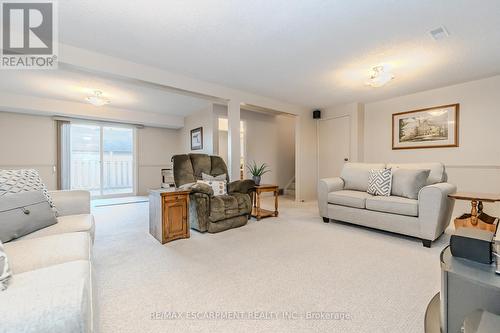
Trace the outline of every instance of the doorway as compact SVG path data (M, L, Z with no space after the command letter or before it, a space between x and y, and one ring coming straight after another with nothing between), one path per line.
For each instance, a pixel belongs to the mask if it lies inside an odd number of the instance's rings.
M228 160L228 119L224 117L218 117L218 155L225 161L226 165L229 165ZM244 179L245 169L246 163L246 134L245 123L242 119L240 122L240 179Z
M318 173L319 179L340 176L341 171L344 163L350 160L350 116L342 116L333 118L318 120Z
M130 127L123 127L100 124L72 123L70 130L70 188L88 190L94 198L103 197L112 197L130 195L135 195L135 129Z

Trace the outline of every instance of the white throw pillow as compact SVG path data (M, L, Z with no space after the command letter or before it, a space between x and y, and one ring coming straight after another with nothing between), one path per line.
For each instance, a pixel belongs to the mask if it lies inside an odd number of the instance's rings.
M217 180L212 180L206 181L202 180L198 180L197 183L202 183L208 185L213 189L214 195L215 196L226 195L227 193L227 183L224 179L223 181Z
M7 289L9 281L12 276L12 273L9 264L7 256L4 250L2 242L0 242L0 291Z
M47 200L54 213L57 215L57 210L48 191L46 186L40 177L37 170L33 169L19 169L17 170L0 170L0 198L5 195L30 191L41 191Z
M202 180L205 181L211 181L215 180L220 181L226 181L227 179L227 177L226 173L220 175L214 176L207 174L202 172Z
M383 169L374 169L370 170L368 182L368 186L367 193L378 196L390 196L391 192L392 178L392 172L390 168L385 168Z

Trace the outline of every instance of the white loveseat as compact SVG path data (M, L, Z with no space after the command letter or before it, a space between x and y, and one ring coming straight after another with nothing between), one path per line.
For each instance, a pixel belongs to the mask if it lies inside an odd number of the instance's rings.
M0 332L32 332L40 333L73 332L95 332L95 292L92 263L92 249L95 229L93 217L90 213L90 196L88 191L58 191L50 193L59 212L58 223L4 244L5 249L13 275L8 288L0 294Z
M447 195L456 191L456 186L446 182L447 178L444 165L440 163L390 164L345 163L340 177L321 179L318 185L318 199L319 211L325 223L331 219L360 225L415 237L422 239L423 245L427 247L442 234L450 222L454 203ZM395 196L373 196L362 190L368 187L368 178L370 169L380 169L385 167L392 168L431 170L426 185L418 192L418 200ZM351 187L355 186L358 190L345 189L347 184Z

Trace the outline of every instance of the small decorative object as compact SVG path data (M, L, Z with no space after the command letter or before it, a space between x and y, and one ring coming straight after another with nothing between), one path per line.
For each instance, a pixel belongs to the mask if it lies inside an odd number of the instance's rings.
M393 114L392 121L392 149L440 148L445 147L458 147L459 131L459 104L453 104Z
M247 165L247 167L248 171L252 174L252 178L254 181L256 185L260 185L261 177L266 173L270 172L270 171L267 164L265 163L259 165L254 161L253 160L252 164Z
M191 130L190 135L191 133L191 150L199 150L203 149L203 129L204 128L201 127Z

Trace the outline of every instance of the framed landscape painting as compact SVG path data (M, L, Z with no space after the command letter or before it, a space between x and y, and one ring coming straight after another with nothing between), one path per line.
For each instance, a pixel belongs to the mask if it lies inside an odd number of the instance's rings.
M393 114L392 121L392 149L442 148L443 147L458 147L459 129L459 104L454 104L404 112Z
M191 150L199 150L203 149L203 129L204 128L200 127L190 131L191 139Z

